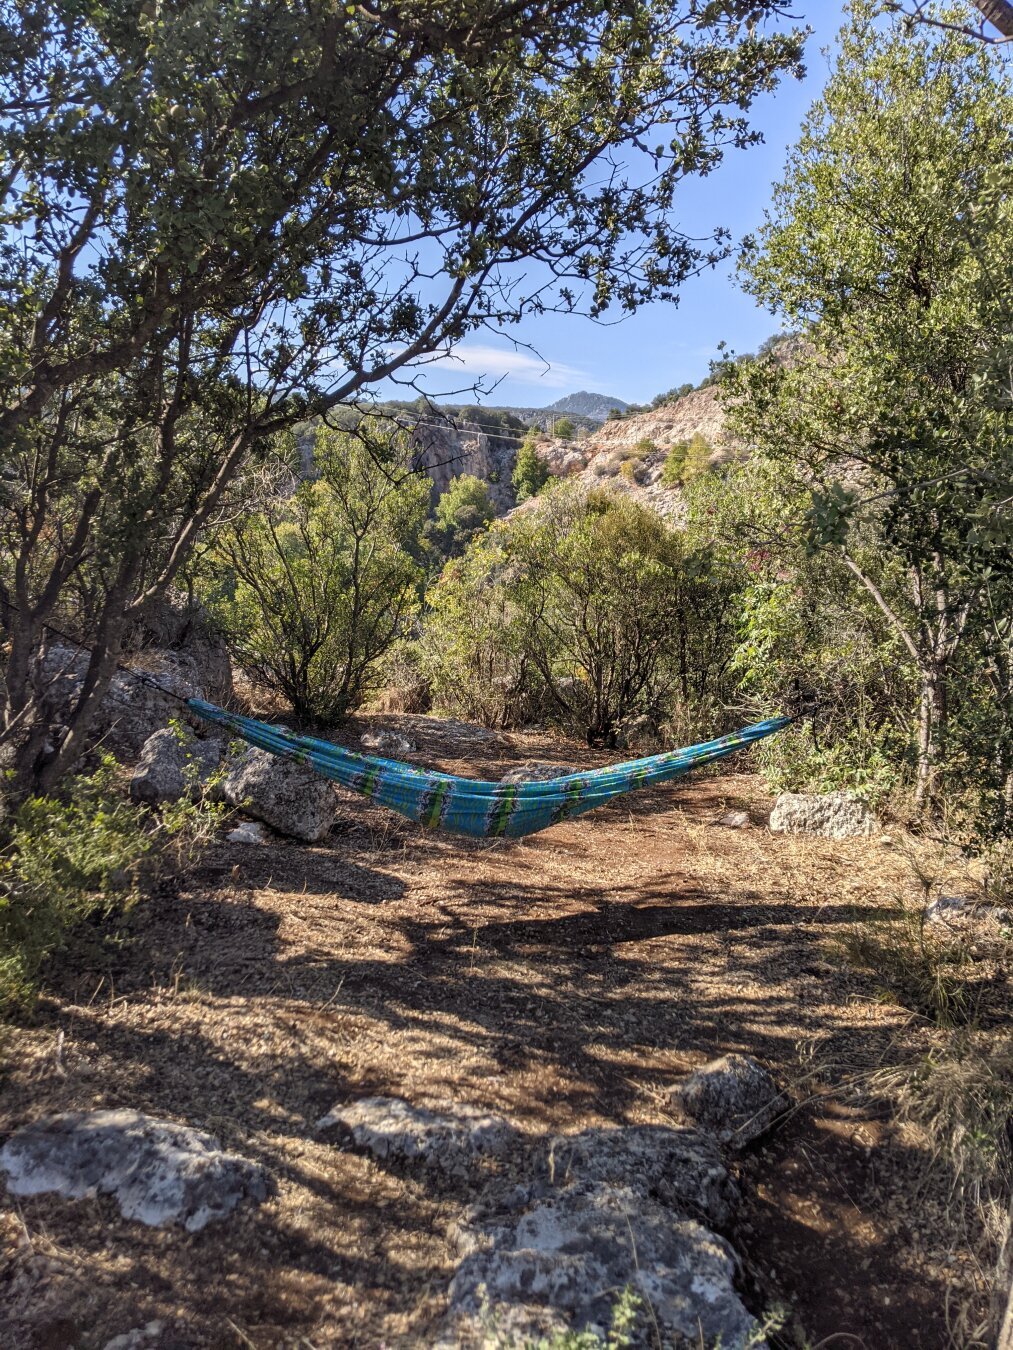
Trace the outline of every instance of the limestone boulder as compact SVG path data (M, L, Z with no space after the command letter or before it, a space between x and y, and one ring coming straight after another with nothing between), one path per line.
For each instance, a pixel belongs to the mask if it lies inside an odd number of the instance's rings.
M221 764L225 742L217 738L200 740L188 733L179 734L169 727L154 733L144 744L130 783L131 795L137 800L154 804L178 800L186 796L197 799Z
M143 647L153 646L160 650L170 650L191 660L206 698L218 703L226 703L233 693L233 672L228 647L205 607L200 602L181 593L172 593L153 607L140 623L140 640Z
M519 1212L463 1225L455 1236L463 1258L450 1285L448 1314L438 1346L444 1347L538 1344L556 1335L590 1333L606 1342L617 1298L628 1285L640 1302L640 1313L630 1343L639 1346L662 1344L720 1345L723 1350L743 1350L764 1344L757 1338L757 1325L735 1291L736 1258L729 1244L696 1220L678 1214L630 1186L565 1186Z
M222 796L230 804L286 835L311 843L319 842L327 835L334 821L337 801L335 791L330 782L297 761L272 754L250 746L229 762L221 787Z
M867 804L844 791L822 794L783 793L778 796L768 824L772 831L840 839L850 837L867 837L879 833L880 826Z
M409 754L417 750L417 744L412 740L396 732L388 730L382 730L373 732L365 732L360 737L360 744L364 750L382 757L397 757Z
M521 1137L517 1129L504 1118L464 1104L445 1102L431 1109L414 1105L398 1098L371 1097L343 1106L336 1106L318 1122L318 1129L325 1131L339 1128L349 1132L356 1146L367 1151L379 1160L396 1162L438 1171L453 1177L465 1178L480 1158L502 1156L518 1143Z
M692 1073L672 1094L675 1103L697 1126L721 1142L735 1149L741 1148L764 1132L785 1109L787 1101L766 1069L751 1056L728 1054L712 1061Z
M262 1168L236 1154L225 1152L215 1138L196 1129L129 1110L101 1110L54 1115L15 1131L0 1151L0 1168L6 1175L7 1189L16 1196L54 1192L73 1199L100 1194L112 1194L124 1217L155 1227L177 1222L193 1233L231 1214L242 1201L262 1202L271 1190L268 1174Z
M137 677L125 669L116 673L93 721L89 739L94 743L100 742L119 757L134 759L155 731L166 728L171 719L196 722L186 711L181 700L205 697L196 666L191 658L180 652L145 652L143 666L137 662ZM87 651L64 644L54 643L47 646L36 660L32 677L48 716L55 724L67 724L82 690L89 659Z

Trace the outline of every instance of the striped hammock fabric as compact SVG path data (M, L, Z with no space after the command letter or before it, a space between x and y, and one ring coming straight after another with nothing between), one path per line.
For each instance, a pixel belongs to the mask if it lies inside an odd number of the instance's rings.
M354 752L324 741L295 734L254 719L233 714L201 700L190 699L187 706L203 719L221 726L247 742L273 754L302 763L344 787L424 825L479 838L521 837L583 814L625 793L667 782L699 766L721 759L783 729L795 719L783 716L758 723L709 742L592 771L563 775L556 779L509 784L471 779L416 769L399 761Z

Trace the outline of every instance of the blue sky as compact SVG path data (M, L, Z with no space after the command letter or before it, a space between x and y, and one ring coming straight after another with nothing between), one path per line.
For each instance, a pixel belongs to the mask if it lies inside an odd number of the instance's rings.
M549 315L529 320L512 330L521 341L533 345L543 360L526 351L515 352L508 339L487 335L471 337L457 349L457 357L431 368L425 384L432 395L466 385L482 376L487 384L500 378L497 388L481 401L494 405L546 406L568 392L585 389L635 402L646 402L657 393L706 375L721 340L738 352L752 351L777 328L774 320L736 286L731 264L691 279L683 289L679 305L652 303L618 324L603 326L577 316ZM844 0L820 0L799 6L814 31L806 51L807 76L803 82L789 80L754 105L752 123L764 133L765 143L743 151L730 151L719 169L705 179L687 180L682 187L675 217L688 235L703 236L719 224L729 228L736 240L760 226L773 184L781 177L788 149L797 138L803 117L826 83L830 65L822 50L831 47L844 19Z

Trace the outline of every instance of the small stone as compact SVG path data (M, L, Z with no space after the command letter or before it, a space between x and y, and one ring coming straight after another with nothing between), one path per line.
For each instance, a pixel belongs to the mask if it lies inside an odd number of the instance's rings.
M505 784L519 784L529 782L551 781L572 774L574 770L564 766L535 761L528 761L509 770L500 777L499 782Z
M673 1090L672 1096L682 1111L700 1127L713 1133L717 1139L737 1150L763 1133L786 1107L787 1102L766 1069L750 1056L730 1054L716 1059L696 1070L680 1085Z
M74 1199L106 1192L113 1195L124 1217L155 1227L178 1221L191 1233L204 1228L208 1222L225 1218L244 1199L262 1202L271 1190L265 1169L235 1154L226 1153L212 1136L175 1122L159 1120L131 1110L99 1110L52 1115L15 1132L0 1151L0 1170L6 1171L8 1191L18 1196L54 1192Z
M104 1344L103 1350L145 1350L162 1332L164 1324L161 1320L155 1319L145 1325L117 1335Z
M750 818L747 812L740 810L734 810L725 813L716 820L715 824L728 828L737 829L748 827L750 823Z
M465 1176L479 1156L500 1156L510 1149L520 1137L515 1127L503 1118L464 1104L440 1103L432 1109L416 1106L398 1098L374 1097L362 1099L347 1106L336 1106L316 1123L319 1131L340 1126L350 1131L355 1144L380 1159L392 1159L436 1169L455 1176Z
M360 737L360 745L367 750L378 752L381 756L402 756L416 751L418 747L415 742L400 734L389 730L382 730L378 732L365 732Z
M226 842L242 844L265 844L269 842L269 837L267 831L262 823L258 821L245 821L226 834Z

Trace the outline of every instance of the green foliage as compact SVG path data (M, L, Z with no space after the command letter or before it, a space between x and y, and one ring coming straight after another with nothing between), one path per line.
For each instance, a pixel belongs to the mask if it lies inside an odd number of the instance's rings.
M378 664L418 611L422 569L414 556L430 493L427 482L412 470L412 451L405 435L387 424L364 421L354 433L319 430L313 454L320 478L299 483L288 495L278 494L260 511L240 518L222 531L208 565L209 600L239 663L266 685L286 695L299 719L333 724L359 706L376 679Z
M423 535L428 547L440 560L460 556L475 537L484 531L496 515L486 483L474 475L462 474L452 479L446 491L439 497L432 521L426 523Z
M728 367L724 381L733 430L775 464L800 506L792 533L803 537L808 555L824 558L834 584L865 589L864 628L871 618L881 630L873 645L892 643L911 680L907 701L892 708L893 725L905 728L918 799L927 808L944 793L977 797L967 812L985 832L1007 827L1013 768L1008 630L1001 619L1013 606L1013 519L1008 509L1011 369L1009 288L1001 283L1013 240L1009 177L1013 153L1013 79L999 56L957 32L877 22L874 4L855 3L831 83L808 117L765 228L747 251L744 275L749 290L806 336L792 361L771 356ZM857 607L851 599L833 607L847 619ZM791 556L795 542L772 544L775 554ZM980 698L981 685L992 685L994 702Z
M554 421L553 428L553 433L558 439L568 440L572 439L576 430L574 422L567 415Z
M177 800L164 802L160 809L160 822L162 830L169 840L179 863L191 863L217 835L222 825L231 813L231 808L217 797L217 791L227 775L225 757L219 768L205 778L201 776L200 760L189 749L193 744L193 734L177 719L170 719L169 725L181 746L187 748L183 765L184 792Z
M543 498L538 511L499 522L456 563L449 564L432 592L423 641L429 652L432 685L437 699L484 721L510 724L544 706L557 722L595 742L614 744L621 720L644 714L657 726L671 714L673 699L690 708L717 695L731 644L728 601L733 589L720 559L711 561L705 550L689 551L659 517L624 495L598 491L587 494L564 483Z
M427 595L428 608L420 644L422 667L437 705L459 717L488 726L519 726L537 717L542 707L541 683L524 645L525 619L513 597L506 548L509 528L502 525L475 538L462 557L449 561Z
M237 483L277 435L351 403L393 375L446 350L483 325L494 328L552 308L600 314L675 295L683 281L724 250L682 236L669 213L683 178L714 169L727 145L750 145L749 105L800 63L801 36L756 27L775 1L705 7L645 0L519 6L492 0L408 0L377 12L360 5L227 0L26 3L6 6L0 68L0 157L5 167L0 214L0 586L17 577L23 601L10 623L11 652L0 694L0 734L12 733L19 777L51 787L69 770L87 737L125 629L167 590L210 529L243 506L231 500ZM30 669L42 622L70 617L98 644L94 678L50 757L32 696ZM650 143L642 177L600 175L597 165Z
M58 952L72 930L90 917L130 903L134 893L137 868L153 844L143 827L145 809L130 804L116 791L117 764L107 756L96 771L71 778L62 797L32 797L21 803L7 832L7 843L0 857L0 1008L29 1001L42 963Z
M679 487L708 471L713 448L703 435L697 431L689 442L679 442L672 445L666 457L662 472L661 481L665 487Z
M486 1310L482 1318L486 1338L492 1337L499 1350L626 1350L633 1345L636 1331L643 1322L643 1298L628 1284L613 1305L609 1328L604 1337L594 1331L564 1332L537 1341L506 1339L498 1333L493 1315Z
M530 497L536 495L548 481L549 471L544 459L537 452L535 435L529 433L518 450L512 477L516 495L516 501L520 503Z

